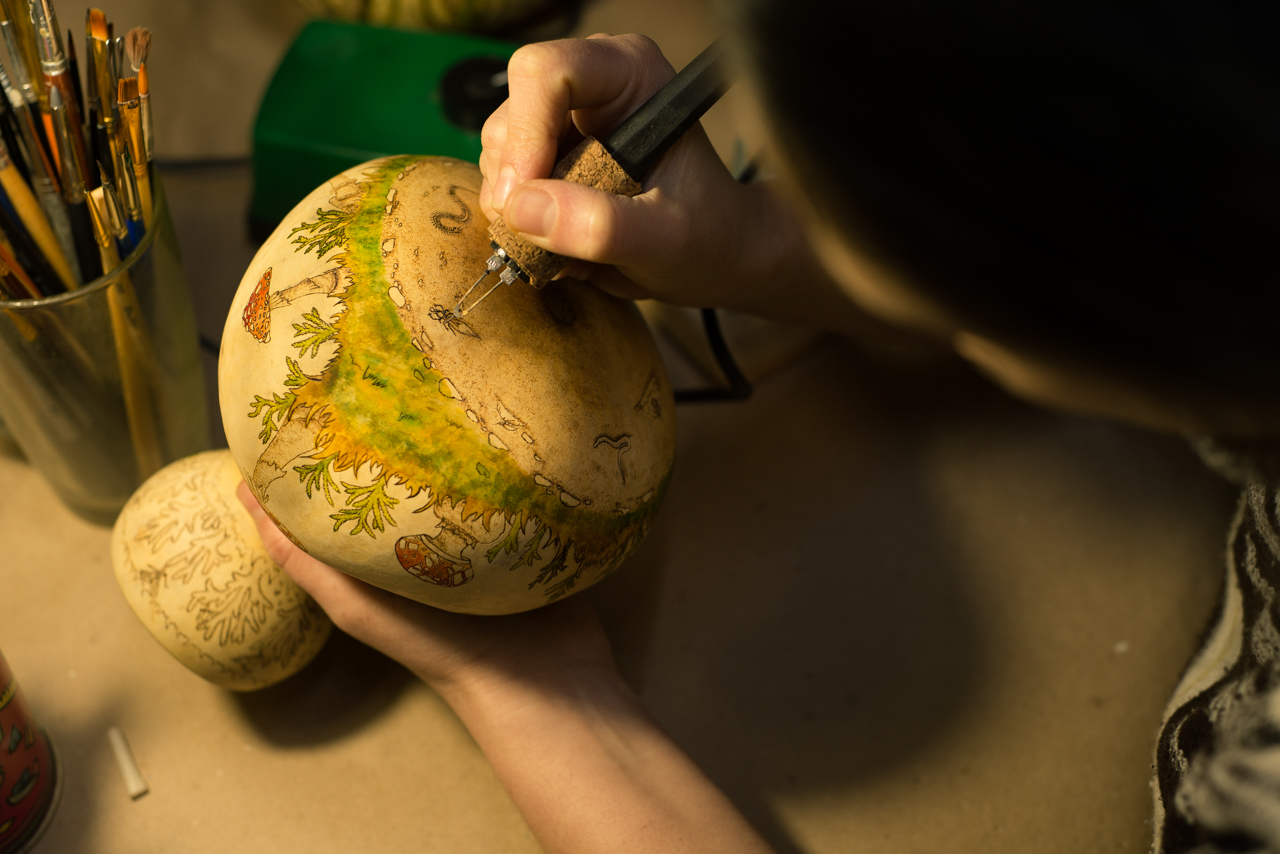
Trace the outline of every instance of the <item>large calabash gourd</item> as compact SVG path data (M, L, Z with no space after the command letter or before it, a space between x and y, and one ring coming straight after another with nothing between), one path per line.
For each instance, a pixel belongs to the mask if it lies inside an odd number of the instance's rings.
M457 613L500 614L532 609L589 586L617 567L645 536L671 473L675 434L674 405L666 374L647 328L635 307L578 282L555 283L540 292L520 283L503 288L462 320L450 313L492 252L478 201L480 174L475 166L447 158L400 157L377 160L349 170L309 195L262 246L241 284L224 330L219 371L221 409L230 449L251 489L282 530L311 555L370 584Z
M381 26L467 32L489 32L519 24L553 6L552 0L298 0L308 10L344 20L356 20Z

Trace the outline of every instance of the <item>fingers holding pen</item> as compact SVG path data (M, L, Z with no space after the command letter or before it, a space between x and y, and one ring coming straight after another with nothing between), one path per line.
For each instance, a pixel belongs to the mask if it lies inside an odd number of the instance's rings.
M524 182L509 197L505 218L508 226L536 245L555 253L593 263L630 266L641 260L649 247L661 246L674 257L679 257L692 231L686 211L658 187L632 198L611 194L570 182L542 179Z
M484 148L481 164L488 186L490 208L501 213L511 192L525 181L550 176L561 141L574 128L591 135L624 119L675 74L653 41L640 35L614 37L594 37L583 40L565 40L528 45L517 50L508 64L509 100L487 121L482 137Z

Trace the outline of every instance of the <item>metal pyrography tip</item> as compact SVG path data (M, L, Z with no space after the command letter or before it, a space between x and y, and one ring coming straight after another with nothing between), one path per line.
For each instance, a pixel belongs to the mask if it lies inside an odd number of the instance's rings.
M462 296L452 310L454 318L461 318L471 311L501 284L509 283L509 279L504 273L492 287L484 291L468 305L468 299L491 274L503 266L503 259L496 253L486 260L484 271L476 281Z

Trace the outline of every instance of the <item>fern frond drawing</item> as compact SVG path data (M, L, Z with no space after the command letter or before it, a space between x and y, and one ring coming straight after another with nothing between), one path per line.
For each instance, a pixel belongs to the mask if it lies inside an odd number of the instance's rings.
M313 380L313 379L302 372L300 364L295 360L286 356L286 360L289 371L288 375L285 380L286 387L295 389L300 388Z
M292 243L303 247L304 254L314 250L319 258L323 258L330 251L346 244L348 227L354 219L359 208L350 211L317 209L317 221L303 224L294 228L290 232Z
M343 482L342 486L347 495L347 507L329 517L335 520L334 531L336 532L347 522L355 523L350 533L353 537L362 531L376 540L375 529L378 533L384 531L386 522L393 526L397 524L388 511L400 502L386 494L387 478L384 476L369 486L360 486Z
M338 328L321 318L318 309L314 308L309 312L303 314L303 323L293 323L295 337L303 340L293 342L291 346L299 350L299 357L306 355L309 348L311 357L316 356L321 345L334 338L338 333Z
M573 544L571 539L563 544L550 561L540 569L536 578L529 583L528 589L532 589L536 585L545 583L556 577L559 573L567 568L567 561L569 549ZM571 576L564 581L569 582L560 593L560 596L571 587L575 577Z
M295 466L293 470L299 474L300 481L305 488L307 497L311 498L314 491L318 494L322 491L330 507L334 505L332 494L338 488L330 473L330 465L338 454L332 454L318 460L313 464Z
M260 439L265 445L271 437L288 419L297 400L296 394L290 392L283 395L273 394L271 399L256 395L249 412L249 418L257 418L261 415L263 427L259 434Z
M487 562L492 563L500 553L514 553L519 547L519 539L524 523L524 512L517 512L510 520L510 528L505 536L486 552Z

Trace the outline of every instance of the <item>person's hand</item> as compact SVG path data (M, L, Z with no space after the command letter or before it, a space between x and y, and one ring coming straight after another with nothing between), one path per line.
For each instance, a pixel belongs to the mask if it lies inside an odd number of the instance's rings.
M612 37L599 35L583 40L565 40L528 45L515 52L508 65L509 99L489 118L483 129L481 208L492 221L502 215L508 226L541 247L577 260L565 272L573 278L588 279L609 293L628 298L652 297L683 305L732 306L747 283L739 272L765 269L753 260L781 238L767 192L735 182L698 124L671 148L644 181L645 192L633 198L612 195L581 185L547 179L558 158L584 136L603 137L674 76L674 70L651 39L636 35Z
M488 681L515 678L525 681L537 680L548 667L614 670L609 644L592 609L578 596L525 614L496 617L467 616L436 609L381 590L326 565L301 550L280 532L243 482L236 492L255 522L268 555L321 606L340 630L396 659L444 695L455 689L471 690Z

